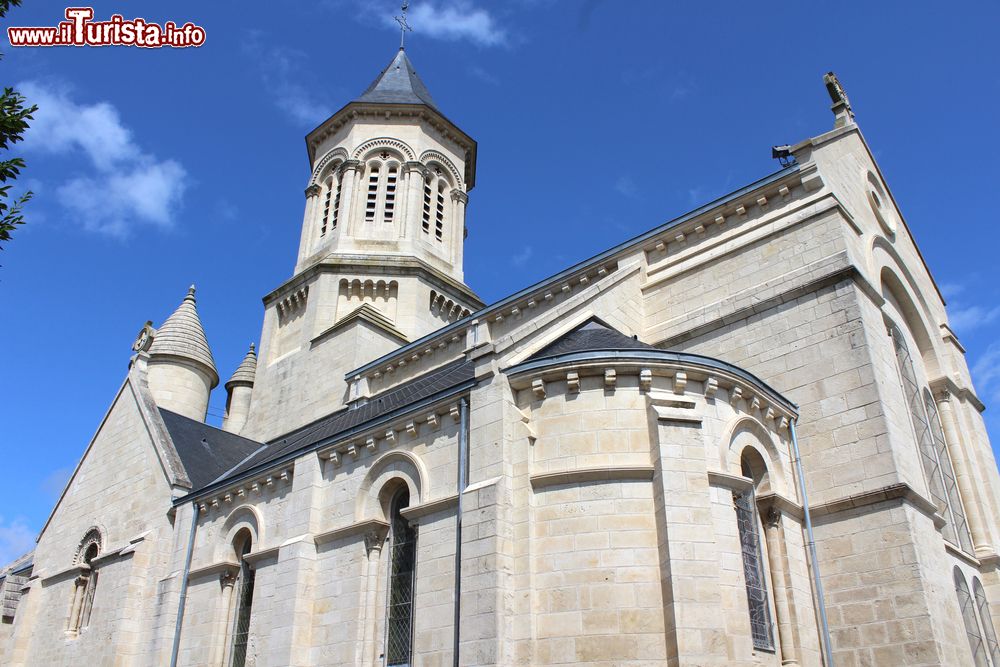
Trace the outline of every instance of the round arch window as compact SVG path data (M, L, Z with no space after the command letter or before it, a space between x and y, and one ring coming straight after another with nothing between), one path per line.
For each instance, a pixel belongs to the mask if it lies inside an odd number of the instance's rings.
M886 193L875 174L869 170L866 181L868 202L880 225L890 238L895 236L897 229L897 220Z

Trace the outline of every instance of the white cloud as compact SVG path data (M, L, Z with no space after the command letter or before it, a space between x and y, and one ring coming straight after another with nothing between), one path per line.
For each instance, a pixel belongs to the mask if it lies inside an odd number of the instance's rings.
M962 293L965 289L964 285L957 283L943 283L939 285L939 289L942 295L945 299L952 299Z
M614 186L616 191L623 196L631 198L637 196L638 192L638 189L633 179L627 175L621 175L616 181Z
M9 522L0 514L0 566L4 566L33 549L35 542L35 533L28 526L25 520L19 517Z
M533 246L525 246L520 252L512 256L510 262L517 267L522 267L526 264L533 254Z
M958 333L967 333L981 326L993 323L1000 315L1000 306L985 308L977 305L965 306L957 303L948 309L948 318L950 326Z
M476 6L468 0L425 0L410 6L407 16L407 21L415 33L421 36L448 41L456 41L467 40L481 46L501 46L507 43L508 35L488 9ZM358 4L363 14L372 17L376 17L388 28L398 31L399 26L393 17L399 14L398 3L374 3L369 0Z
M175 160L160 160L142 150L135 141L132 131L124 125L117 109L107 102L84 104L73 101L65 92L38 82L28 81L17 86L31 102L40 107L25 137L25 150L61 156L83 153L89 161L88 176L75 176L55 189L58 200L85 229L123 238L128 236L137 225L151 225L165 229L172 227L187 184L187 172Z
M1000 403L1000 342L990 345L982 356L977 359L971 369L974 382L983 396L989 397L992 402Z
M291 118L293 122L311 129L333 114L332 109L313 94L312 90L298 80L297 74L310 72L310 65L306 53L297 49L278 46L266 46L259 31L252 31L244 43L244 53L255 59L264 85L272 97L274 104Z

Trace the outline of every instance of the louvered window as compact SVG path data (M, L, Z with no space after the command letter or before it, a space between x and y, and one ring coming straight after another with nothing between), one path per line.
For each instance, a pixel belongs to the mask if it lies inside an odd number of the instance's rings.
M437 241L442 241L444 232L445 196L444 198L445 183L442 179L438 185L436 210L435 213L435 236Z
M336 228L341 189L341 180L332 175L326 180L323 206L323 210L320 233L322 237L328 231Z
M741 550L753 645L756 649L773 650L774 646L766 582L763 570L759 531L753 491L747 491L733 494Z
M380 169L380 165L376 163L369 166L369 172L365 216L366 221L374 221L376 214Z
M396 494L392 502L389 565L390 569L389 582L386 639L386 664L391 667L411 665L415 558L416 558L416 531L402 515L400 511L409 505L409 492L405 488Z
M423 203L422 222L422 229L425 234L429 234L430 232L431 209L432 203L432 191L430 181L425 181L424 184Z
M387 171L386 188L384 204L383 218L385 222L392 222L394 215L398 173L398 168L395 166L390 166Z

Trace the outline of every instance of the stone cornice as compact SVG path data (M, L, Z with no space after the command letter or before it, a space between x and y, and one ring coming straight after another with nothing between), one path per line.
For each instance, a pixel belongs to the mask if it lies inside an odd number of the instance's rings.
M941 376L940 377L930 380L928 384L936 399L942 394L951 394L957 396L961 400L967 400L981 413L985 411L986 407L971 388L959 386L950 376Z
M363 275L369 273L400 276L407 275L421 275L429 278L441 288L446 289L456 298L466 301L474 308L482 308L482 301L469 287L447 275L418 258L408 256L328 254L324 258L309 266L263 297L262 302L267 306L304 286L316 276L323 273L342 273L346 275Z
M400 510L401 515L408 520L417 519L458 506L458 495L454 494L449 496Z

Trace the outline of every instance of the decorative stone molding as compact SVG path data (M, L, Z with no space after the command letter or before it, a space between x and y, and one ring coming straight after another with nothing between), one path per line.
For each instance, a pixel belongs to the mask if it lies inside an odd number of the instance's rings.
M632 465L624 466L592 467L532 474L529 479L532 487L538 489L550 486L597 481L628 480L648 481L653 479L655 468L651 465Z
M321 191L321 187L317 184L311 184L305 189L304 193L307 198L318 197Z
M652 384L652 373L651 369L641 369L639 377L639 385L641 391L650 391Z
M715 397L718 390L718 382L717 378L713 377L708 377L704 384L704 393L705 397L710 399Z
M352 155L353 159L363 159L374 150L381 148L391 148L396 150L403 154L405 160L410 161L415 160L415 155L412 149L405 143L397 139L386 137L378 137L365 142L355 149Z
M735 211L738 216L742 216L746 215L746 210L745 205L741 204L736 207Z
M545 382L541 379L536 379L532 381L531 386L532 390L536 397L540 399L544 399L546 395Z
M431 150L427 150L422 153L419 158L420 162L426 165L431 162L435 162L439 163L447 169L453 178L455 183L460 189L465 190L465 185L462 176L452 161L448 157L437 151Z
M575 372L570 372L566 374L567 390L572 393L576 393L580 391L580 383L579 374Z
M683 395L686 389L688 378L686 373L679 371L674 375L673 390L675 394Z
M604 370L604 385L605 389L612 390L616 388L617 378L617 374L615 369L609 369Z
M347 161L348 155L347 151L343 148L338 147L325 154L316 164L311 175L310 182L310 187L316 184L324 172L327 165L334 160L339 159ZM308 189L307 187L307 197L308 195Z
M456 188L451 190L450 196L452 201L460 202L463 204L468 204L468 195L464 192Z
M286 317L294 311L304 308L307 301L309 286L303 285L275 303L277 311L280 318Z

